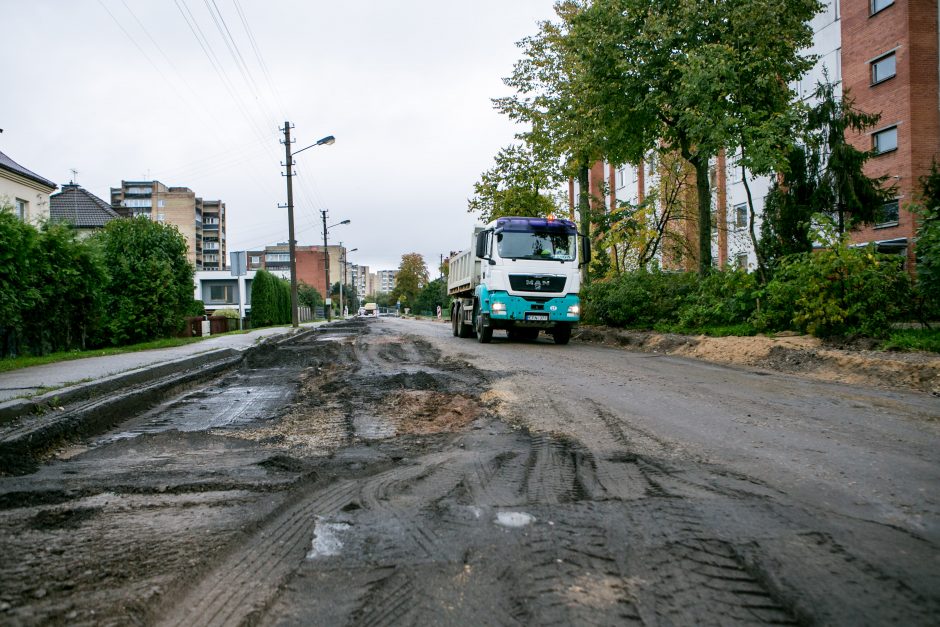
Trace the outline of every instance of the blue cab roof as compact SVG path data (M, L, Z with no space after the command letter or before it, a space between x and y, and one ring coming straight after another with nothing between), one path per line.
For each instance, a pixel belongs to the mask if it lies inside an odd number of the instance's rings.
M572 221L565 219L535 218L533 217L503 217L496 220L496 230L515 232L530 232L533 230L556 230L572 234L576 233L576 226Z

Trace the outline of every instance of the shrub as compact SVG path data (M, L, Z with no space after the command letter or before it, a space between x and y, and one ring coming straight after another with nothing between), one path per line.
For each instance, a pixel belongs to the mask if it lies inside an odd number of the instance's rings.
M276 288L276 277L264 270L258 270L251 284L251 313L252 327L257 328L276 324L278 318Z
M698 279L695 273L668 273L657 270L653 271L641 270L621 275L608 281L599 281L586 288L584 294L586 321L620 327L649 328L662 323L674 323L678 321L678 310L685 300L697 287Z
M92 240L100 252L109 277L104 288L105 308L108 314L102 328L105 334L100 341L116 345L138 343L171 336L184 326L184 317L192 310L193 296L193 266L187 261L187 244L176 228L153 221L145 217L110 221Z
M679 326L688 329L700 329L704 327L729 327L746 323L755 310L756 292L756 280L754 275L742 270L735 269L711 273L700 282L697 290L688 296L678 312Z
M790 256L783 259L774 277L762 292L762 310L751 319L756 327L766 330L794 329L822 337L860 334L875 337L884 337L889 331L890 322L908 316L911 293L910 278L901 266L899 257L877 254L872 247L850 248L842 242L827 250Z
M219 316L232 319L239 319L239 312L234 309L228 308L224 309L215 310L213 314L215 316Z

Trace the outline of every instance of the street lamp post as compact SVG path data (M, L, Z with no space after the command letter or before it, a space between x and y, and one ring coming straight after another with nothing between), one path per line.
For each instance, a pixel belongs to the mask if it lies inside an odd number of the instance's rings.
M292 324L295 328L299 326L296 263L296 247L294 223L293 208L292 179L293 174L292 167L294 165L293 156L313 147L323 145L332 145L335 141L334 136L330 135L320 139L315 143L296 151L291 152L290 123L286 120L283 129L285 137L283 141L285 145L285 163L287 182L287 204L289 228L289 258L291 293L291 312Z
M328 230L336 226L349 224L352 221L348 219L332 225L327 226L326 222L327 216L327 210L321 210L323 226L323 245L324 267L324 272L326 288L325 301L326 316L328 321L332 320L331 310L332 306L330 277L329 273L328 236Z
M359 248L355 248L348 251L343 247L343 243L340 241L341 255L342 276L340 283L340 308L341 316L345 317L345 311L343 295L343 291L347 274L347 256L348 252L355 252Z

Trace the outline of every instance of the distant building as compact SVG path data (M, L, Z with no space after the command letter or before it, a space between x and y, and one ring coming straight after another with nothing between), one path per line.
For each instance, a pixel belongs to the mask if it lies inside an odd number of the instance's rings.
M109 222L120 217L108 203L77 184L69 183L61 187L61 191L50 196L50 219L55 222L60 222L68 224L74 229L80 238L85 237L101 229Z
M25 222L37 224L50 218L49 197L56 190L57 184L27 169L14 161L4 153L0 152L0 205L10 204L16 216Z
M381 270L376 273L377 277L376 293L390 293L394 289L398 272L397 270Z
M158 181L122 181L120 188L111 188L111 207L123 217L145 216L155 221L176 226L187 242L189 260L197 270L220 270L226 268L226 228L225 203L219 200L205 200L198 198L192 190L186 187L168 187Z

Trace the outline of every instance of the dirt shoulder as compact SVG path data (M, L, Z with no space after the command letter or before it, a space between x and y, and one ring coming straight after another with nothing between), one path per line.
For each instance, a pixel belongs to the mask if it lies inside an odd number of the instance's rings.
M573 337L577 341L621 347L638 351L682 356L718 363L787 373L822 380L892 389L913 390L940 396L940 355L924 352L894 352L867 350L828 344L817 338L799 335L785 336L721 337L693 336L626 330L584 325L579 328Z

